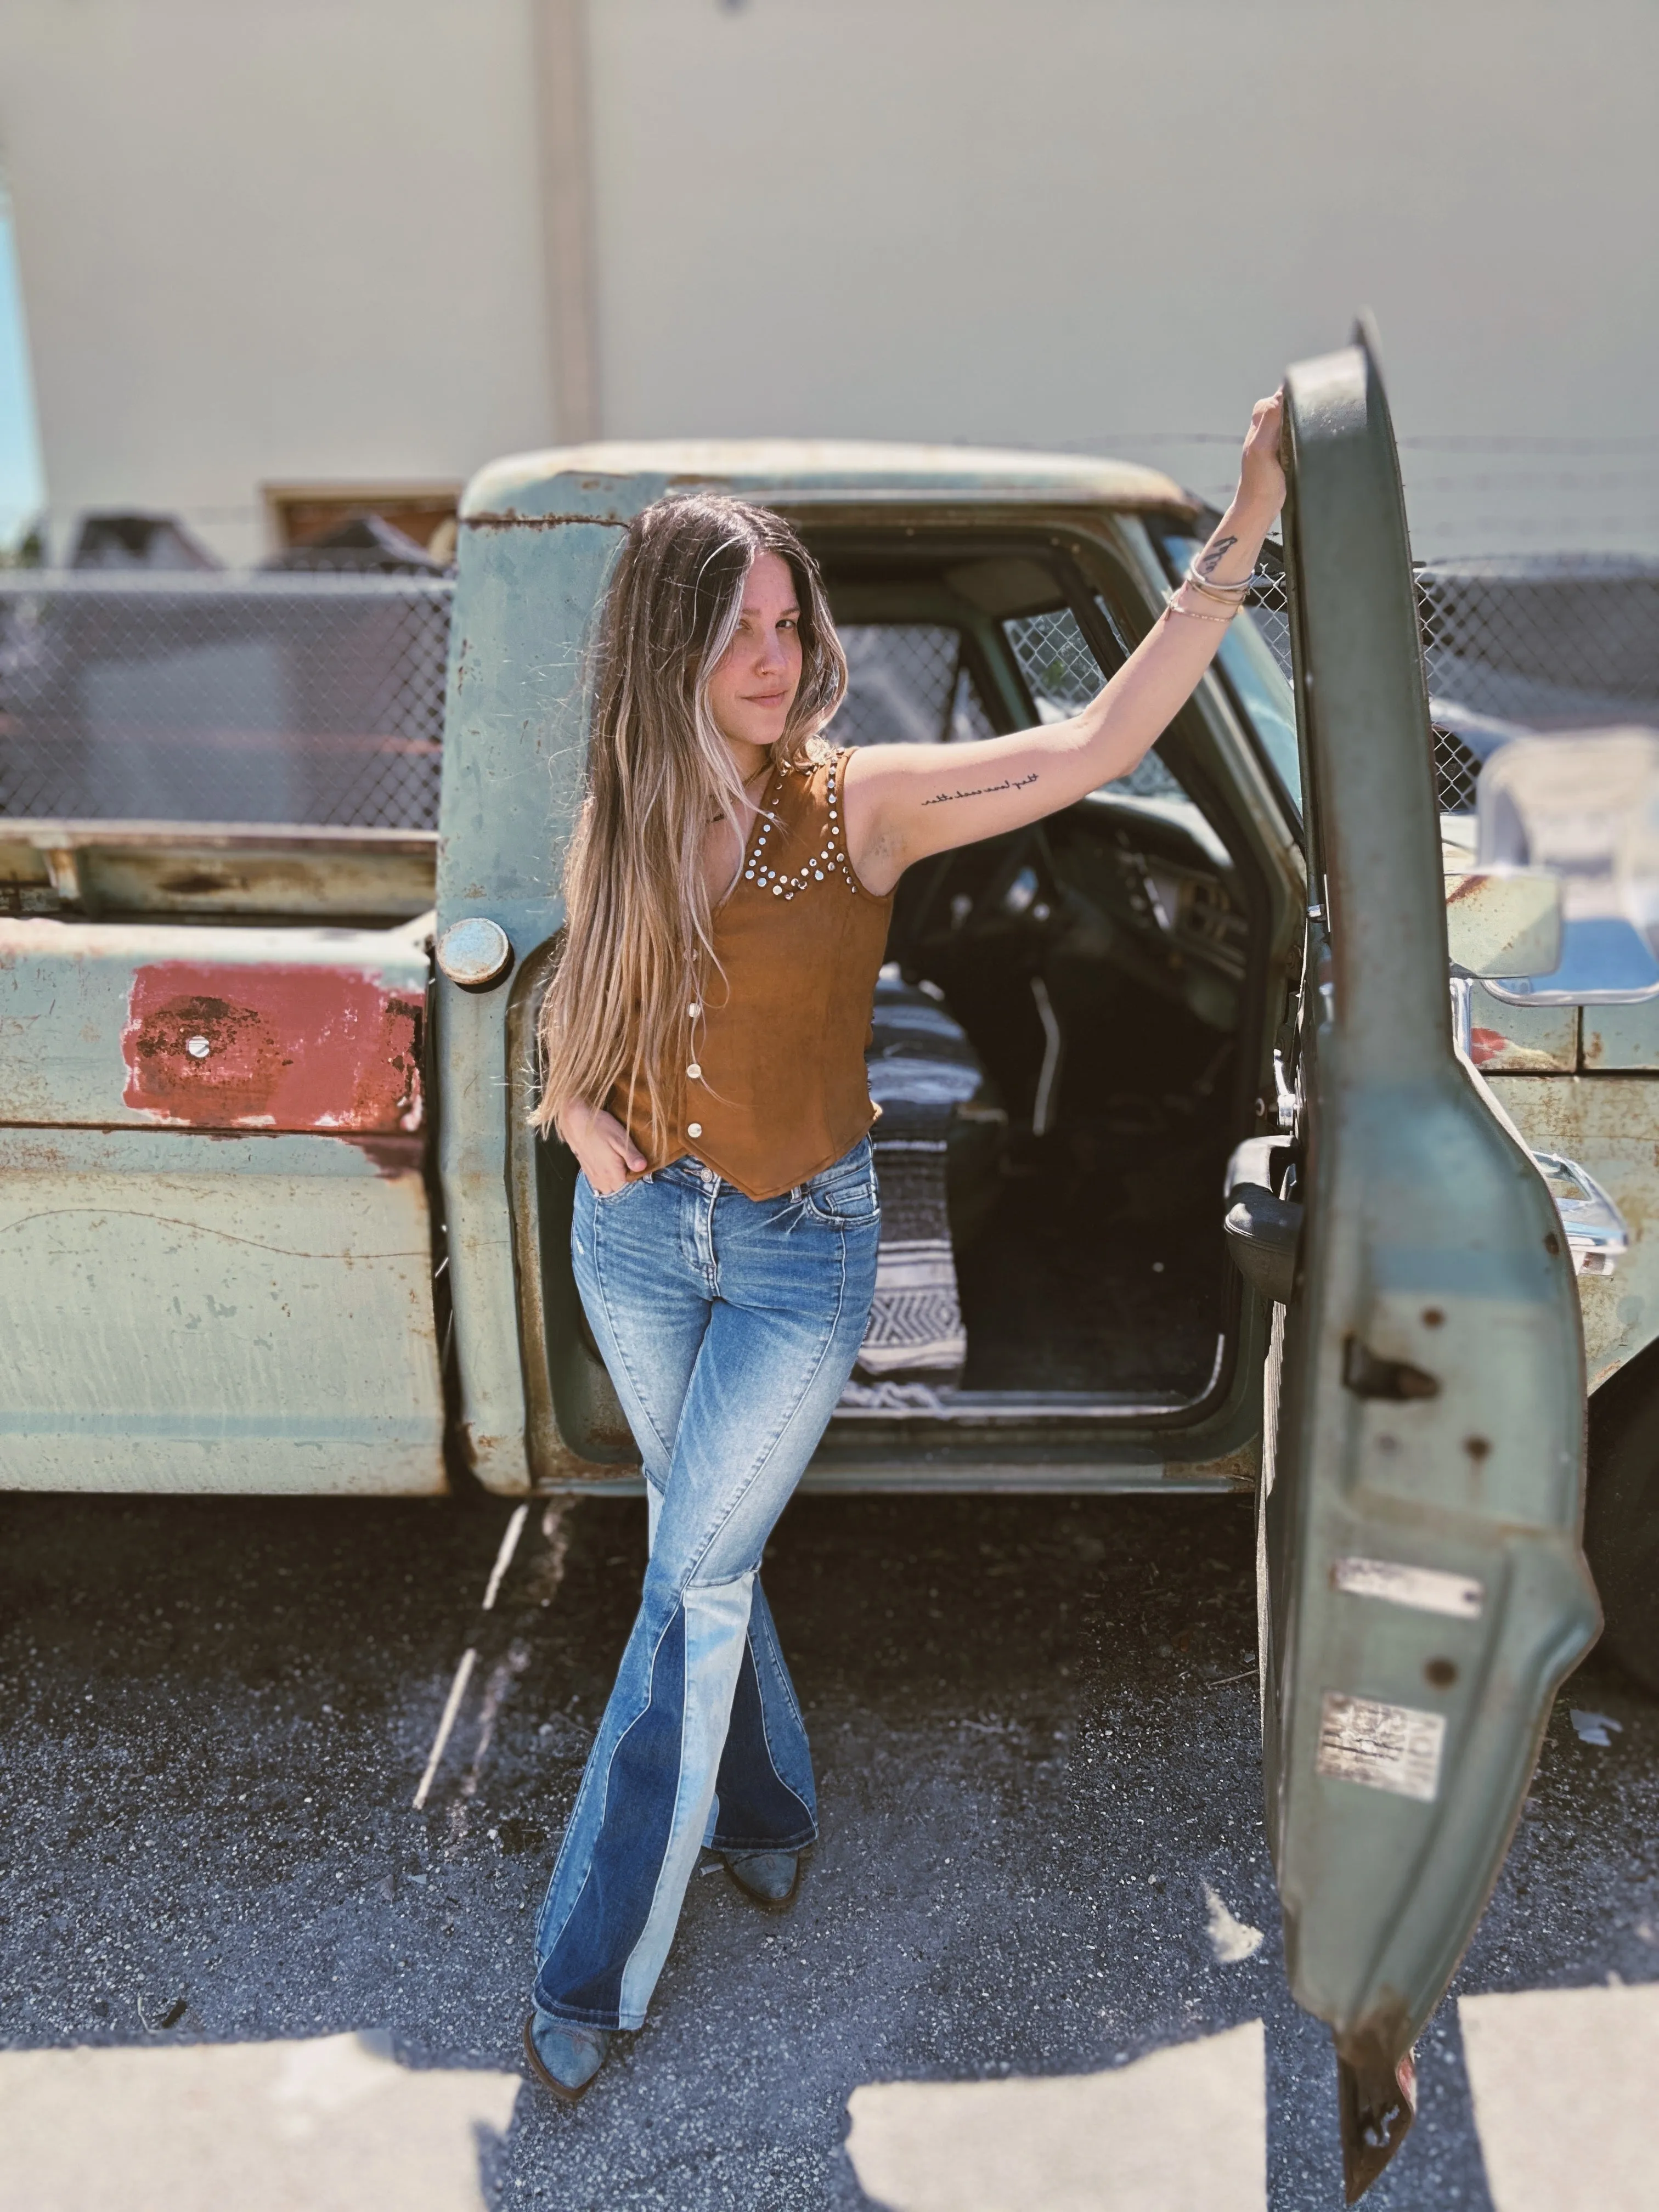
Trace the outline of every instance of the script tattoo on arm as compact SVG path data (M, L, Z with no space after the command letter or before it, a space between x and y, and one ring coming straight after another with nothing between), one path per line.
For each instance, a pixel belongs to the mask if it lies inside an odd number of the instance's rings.
M931 806L978 796L1000 794L1006 792L1017 791L1035 784L1038 780L1038 772L1034 770L1021 777L1008 779L991 786L942 792L921 801L923 806Z
M1207 576L1212 574L1227 554L1237 543L1237 536L1226 536L1215 540L1205 550L1197 564L1200 573Z

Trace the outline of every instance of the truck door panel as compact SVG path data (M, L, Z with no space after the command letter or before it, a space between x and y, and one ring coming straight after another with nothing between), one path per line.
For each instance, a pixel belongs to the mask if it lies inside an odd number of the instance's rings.
M0 921L0 1325L12 1350L0 1396L0 1480L11 1486L410 1494L443 1488L443 1407L432 1304L432 1237L423 1168L422 1039L428 967L423 930L327 931Z
M1576 1285L1550 1193L1528 1157L1484 1103L1453 1049L1438 824L1404 512L1387 404L1364 342L1290 372L1287 406L1292 497L1286 516L1297 711L1309 809L1311 915L1297 1033L1295 1198L1306 1206L1296 1283L1274 1325L1261 1517L1263 1722L1268 1814L1295 1996L1334 2028L1349 2200L1388 2165L1412 2122L1411 2045L1444 1991L1497 1877L1559 1681L1594 1636L1597 1607L1581 1553L1584 1362Z
M665 479L563 475L525 487L524 464L507 464L477 478L464 501L450 665L438 876L435 1043L442 1103L436 1144L445 1208L459 1382L461 1444L480 1481L503 1494L521 1493L533 1480L613 1480L631 1471L608 1460L610 1382L578 1336L520 1335L520 1323L542 1332L540 1273L568 1278L568 1196L551 1162L538 1165L523 1124L536 1092L533 1036L522 1017L562 916L558 872L579 804L586 744L586 659L592 617L628 519L664 488ZM443 933L472 915L495 921L512 944L514 963L493 988L465 989L442 972ZM559 1362L571 1363L564 1431L557 1425L550 1376Z

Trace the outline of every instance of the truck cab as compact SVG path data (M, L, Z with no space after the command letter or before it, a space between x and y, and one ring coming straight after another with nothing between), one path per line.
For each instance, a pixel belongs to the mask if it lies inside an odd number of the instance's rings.
M898 893L870 1057L889 1276L907 1273L877 1317L908 1298L921 1316L867 1353L805 1481L817 1487L1229 1488L1253 1479L1266 1317L1227 1262L1217 1204L1230 1154L1273 1108L1273 1049L1304 898L1298 825L1255 732L1220 684L1208 686L1136 771L1033 830L955 852L910 872ZM573 1164L526 1129L537 1079L531 1020L559 924L557 860L579 802L585 736L582 651L604 576L625 523L648 500L713 484L787 511L820 562L852 672L832 735L845 743L954 742L1069 714L1103 681L1158 614L1168 580L1160 534L1192 511L1174 484L1146 471L1092 461L947 450L766 446L585 449L501 465L474 483L465 502L437 890L439 1158L451 1255L464 1433L479 1479L499 1490L631 1480L632 1445L576 1307L567 1255ZM501 963L489 982L443 974L447 950L487 923L501 933Z

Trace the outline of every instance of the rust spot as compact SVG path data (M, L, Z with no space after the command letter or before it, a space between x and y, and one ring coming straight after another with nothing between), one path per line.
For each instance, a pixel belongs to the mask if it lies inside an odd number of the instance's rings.
M161 878L158 886L162 891L179 896L203 896L224 889L228 882L235 883L240 879L227 875L224 872L212 872L199 871L168 875Z
M392 1177L422 1171L425 1142L419 1135L368 1135L349 1133L343 1138L368 1157L381 1176Z
M1431 1686L1438 1688L1448 1688L1455 1683L1458 1676L1458 1669L1455 1662L1445 1657L1434 1657L1426 1662L1424 1671L1425 1679Z
M246 967L169 961L135 971L121 1045L129 1074L123 1103L163 1122L204 1127L410 1135L421 1127L420 1034L424 1006L420 994L388 988L372 975L295 963Z
M1544 1241L1545 1250L1553 1257L1559 1255L1561 1249L1559 1239L1553 1231L1547 1233Z
M1338 2060L1338 2100L1346 2203L1354 2203L1393 2159L1412 2126L1417 2109L1417 2085L1405 2002L1389 1991L1375 2011L1356 2027L1335 2034Z
M574 512L532 516L505 511L460 517L459 527L470 530L532 529L543 530L574 525L585 525L627 529L629 519L613 515ZM610 479L584 487L590 489L608 489Z
M1422 1316L1424 1326L1432 1328L1437 1328L1443 1325L1445 1316L1443 1310L1436 1308L1425 1309Z
M1481 1436L1471 1436L1464 1440L1463 1448L1471 1459L1479 1463L1490 1455L1492 1448L1489 1440Z
M1163 1472L1167 1478L1220 1477L1243 1487L1254 1487L1260 1477L1259 1441L1255 1439L1237 1451L1203 1462L1166 1462Z
M1404 1401L1428 1399L1438 1395L1441 1386L1438 1379L1410 1363L1377 1355L1356 1335L1345 1339L1342 1377L1343 1385L1362 1398L1370 1400Z

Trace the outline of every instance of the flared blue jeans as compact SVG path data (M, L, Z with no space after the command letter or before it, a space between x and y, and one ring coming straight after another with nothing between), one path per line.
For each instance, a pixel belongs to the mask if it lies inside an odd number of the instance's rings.
M642 1455L649 1510L649 1554L641 1605L580 1784L538 1927L535 2002L558 2018L608 2029L641 2027L700 1851L801 1850L817 1837L816 1802L805 1729L757 1575L763 1547L841 1397L865 1333L875 1285L880 1212L868 1139L785 1196L757 1202L690 1158L600 1198L580 1178L572 1229L573 1267L586 1311Z

